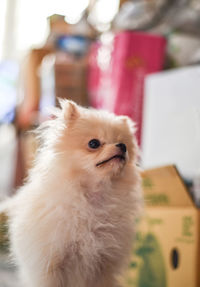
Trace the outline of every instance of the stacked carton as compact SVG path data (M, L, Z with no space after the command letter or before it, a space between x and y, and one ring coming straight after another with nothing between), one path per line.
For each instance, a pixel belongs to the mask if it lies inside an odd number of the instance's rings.
M195 287L200 286L199 257L199 226L200 214L174 166L167 166L160 168L145 171L142 175L143 179L143 187L146 206L144 216L138 221L138 232L136 238L129 270L126 280L125 287L135 286L140 287Z
M86 82L87 60L86 58L74 59L68 56L64 53L60 52L61 53L57 53L55 65L55 90L56 98L65 98L70 99L81 105L87 106L87 99Z

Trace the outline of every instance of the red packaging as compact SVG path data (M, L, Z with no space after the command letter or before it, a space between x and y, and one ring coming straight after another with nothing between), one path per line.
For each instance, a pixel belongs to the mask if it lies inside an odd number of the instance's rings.
M164 37L157 35L153 35L143 32L136 32L126 31L116 35L111 45L103 45L98 47L98 51L96 54L96 65L99 66L98 82L96 82L96 101L94 107L99 108L106 109L119 115L127 115L135 121L137 125L137 137L139 145L141 141L142 118L144 89L144 80L146 75L156 72L162 69L165 57L165 53L166 41ZM103 68L99 65L98 53L102 51L103 56L102 57L106 62L106 57L109 62L106 67L105 62Z
M91 45L89 59L88 78L88 93L90 105L93 107L98 108L98 92L100 76L100 68L98 64L98 51L100 46L100 42L96 42Z

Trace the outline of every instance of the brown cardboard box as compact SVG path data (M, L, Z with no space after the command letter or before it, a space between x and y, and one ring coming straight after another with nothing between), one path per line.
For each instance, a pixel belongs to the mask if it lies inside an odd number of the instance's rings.
M199 230L199 211L195 206L175 167L173 166L168 166L160 168L145 171L142 175L143 179L143 187L146 207L144 216L139 221L138 226L138 230L134 247L133 255L124 286L129 287L195 287L199 286L200 273L199 266L200 255L199 252L199 239L200 235Z
M24 90L24 96L23 100L17 109L17 119L16 117L17 126L21 129L26 129L30 127L33 123L35 119L35 115L38 111L40 98L41 94L40 87L40 79L38 71L42 61L45 56L53 52L53 50L46 48L39 49L32 49L27 56L25 60L23 69L22 74Z
M54 67L55 77L55 95L57 104L58 104L57 99L62 98L70 99L76 102L81 105L86 106L88 105L87 92L86 86L87 80L87 56L77 59L70 57L67 53L63 52L57 52L52 49L43 47L45 48L31 50L26 60L24 67L23 75L24 79L24 98L22 102L19 106L17 110L17 124L20 129L27 129L38 121L38 114L39 104L41 96L41 78L38 71L45 56L51 54L55 55L56 59Z
M88 105L87 92L86 88L87 76L87 56L79 59L75 59L66 55L63 51L56 54L55 69L55 90L56 98L63 98L70 99L81 105L86 106Z
M6 215L2 214L0 214L0 252L5 251L9 250L8 249L8 245L9 243L8 240L8 231L7 222L6 224L7 220L7 219Z

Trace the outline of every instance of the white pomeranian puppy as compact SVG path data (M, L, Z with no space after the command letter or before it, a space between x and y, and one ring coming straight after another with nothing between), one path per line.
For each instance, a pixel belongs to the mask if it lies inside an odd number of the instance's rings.
M141 195L139 171L136 165L137 155L137 147L134 136L134 123L126 116L116 116L107 112L83 108L70 101L61 101L61 108L55 113L55 118L44 123L38 130L38 136L42 143L34 166L30 172L26 183L17 193L14 197L3 204L2 208L8 212L11 247L11 251L25 286L30 287L114 287L119 286L117 279L128 262L134 231L134 220L141 204Z

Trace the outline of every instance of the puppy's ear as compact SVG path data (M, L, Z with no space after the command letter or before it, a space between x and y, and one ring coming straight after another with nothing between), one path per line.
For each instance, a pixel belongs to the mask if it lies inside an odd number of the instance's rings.
M65 100L59 99L60 106L61 106L64 117L67 122L71 122L77 119L80 115L78 105L74 102L69 100Z
M72 101L68 101L67 107L65 111L64 110L64 115L66 120L71 121L75 120L80 116L79 111L77 104L76 104Z
M119 118L124 124L128 125L129 128L133 134L135 134L137 130L137 128L135 122L131 121L133 120L127 116L122 115L124 116L119 116Z

